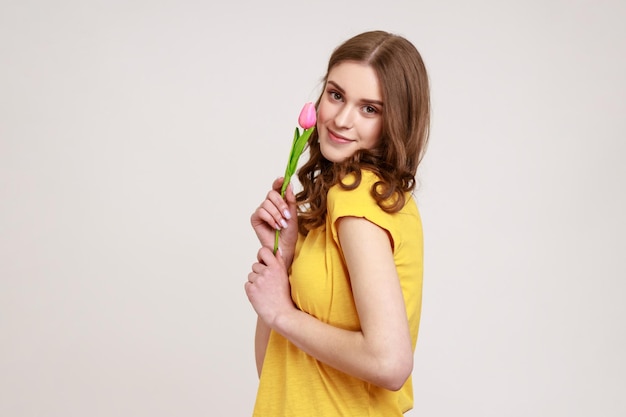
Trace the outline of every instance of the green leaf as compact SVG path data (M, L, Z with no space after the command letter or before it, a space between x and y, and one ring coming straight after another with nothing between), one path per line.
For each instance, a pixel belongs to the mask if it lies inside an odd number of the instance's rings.
M302 135L297 127L295 129L294 136L287 166L285 172L283 183L281 187L281 196L284 196L286 189L290 182L292 175L296 172L298 161L305 148L309 138L315 128L315 126L308 129L305 129ZM276 229L273 253L276 254L278 247L278 243L280 231Z
M297 127L295 128L294 137L292 143L288 160L288 165L286 166L290 167L291 165L291 161L293 158L294 154L294 150L296 146L296 144L300 136L300 133L298 128Z
M281 196L285 197L284 196L285 191L287 187L294 172L291 161L293 160L297 141L300 137L300 133L298 128L296 126L294 134L294 137L290 151L289 157L285 171L283 183L281 187Z
M308 140L314 129L314 127L310 128L311 129L306 129L302 135L297 139L295 145L294 143L293 152L291 158L289 162L289 167L292 174L294 173L297 168L298 161L306 146L308 142Z

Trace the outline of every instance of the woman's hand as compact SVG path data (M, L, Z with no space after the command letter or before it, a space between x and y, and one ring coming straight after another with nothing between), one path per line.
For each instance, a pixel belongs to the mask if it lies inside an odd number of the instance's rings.
M279 193L284 179L281 177L274 181L272 188L268 193L265 199L261 204L254 212L251 217L251 224L262 246L268 248L273 249L276 230L280 230L279 245L280 252L287 267L291 265L295 249L295 245L298 237L298 231L296 202L291 183L286 190L284 200Z
M291 297L291 292L287 270L283 259L278 253L274 255L271 248L263 247L259 251L257 257L258 261L252 265L252 270L248 276L248 280L245 284L246 293L250 302L257 313L260 319L270 327L275 326L276 318L283 314L289 313L294 310L295 306Z

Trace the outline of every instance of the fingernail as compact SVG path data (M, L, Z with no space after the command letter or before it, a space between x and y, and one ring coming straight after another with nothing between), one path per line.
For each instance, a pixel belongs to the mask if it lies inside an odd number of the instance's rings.
M287 219L291 219L291 215L289 211L286 208L283 213L284 215Z
M277 230L281 230L281 228L279 224L275 224L275 229Z
M283 227L283 228L287 228L288 226L287 222L283 219L282 218L280 222Z

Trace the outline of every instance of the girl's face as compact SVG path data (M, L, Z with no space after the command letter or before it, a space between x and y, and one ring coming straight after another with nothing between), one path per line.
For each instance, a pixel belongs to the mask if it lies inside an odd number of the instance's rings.
M382 130L382 116L383 104L379 80L373 68L365 64L351 61L347 61L336 65L329 72L324 92L318 106L318 115L317 127L321 153L328 160L332 162L340 162L354 155L360 149L372 149L379 143Z

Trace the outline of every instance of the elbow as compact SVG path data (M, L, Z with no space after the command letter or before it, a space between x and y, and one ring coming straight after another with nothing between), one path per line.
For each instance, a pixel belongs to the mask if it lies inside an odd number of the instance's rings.
M385 389L392 391L397 391L402 388L412 373L413 367L413 357L412 353L409 355L403 355L388 359L383 362L380 367L380 372L376 381L375 384Z

